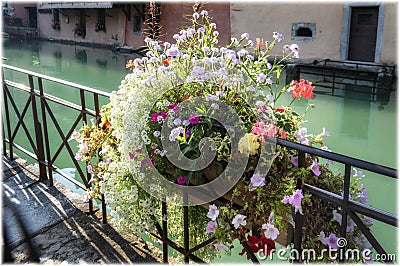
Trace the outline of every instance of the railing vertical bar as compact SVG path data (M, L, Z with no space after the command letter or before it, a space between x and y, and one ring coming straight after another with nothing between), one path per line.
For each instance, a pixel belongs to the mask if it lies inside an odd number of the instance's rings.
M187 191L188 190L184 189L183 198L184 205L183 208L183 212L184 218L183 216L184 222L184 252L185 250L184 256L184 260L185 264L188 264L189 262L189 249L190 251L189 242L189 223L188 204L188 196Z
M85 125L86 123L87 125L86 105L85 98L85 94L84 90L80 89L80 93L81 107L81 113L82 119ZM92 213L93 213L93 199L90 198L89 203L89 212ZM88 172L87 175L89 181L90 179L90 175ZM86 171L87 173L87 168L86 167ZM91 183L88 185L91 186ZM86 165L87 167L87 162Z
M47 178L44 150L43 141L43 136L42 132L41 123L39 122L37 109L36 102L35 91L34 86L33 77L34 76L30 75L28 77L29 81L31 97L32 98L31 102L32 106L32 112L35 130L36 140L36 148L35 152L38 160L39 166L39 180L42 181Z
M12 136L11 129L10 121L8 104L7 95L5 92L7 89L7 87L4 83L3 88L3 94L5 113L6 119L7 131L9 142L9 149L10 153L9 154L9 158L10 160L14 160L13 151L13 139L10 137ZM4 78L3 79L4 81Z
M348 216L348 205L350 194L350 181L351 169L351 165L347 164L345 164L344 184L343 193L342 211L341 230L341 237L345 239L346 239L347 224ZM340 249L340 254L345 254L345 246L341 247L339 247ZM344 256L339 256L339 262L344 262Z
M97 93L94 93L93 98L94 96L94 104L95 108L96 120L97 124L99 124L101 122L99 102L98 95Z
M3 144L3 156L6 156L7 154L6 142L5 138L4 127L4 123L2 123L1 132L1 136Z
M103 224L107 224L107 212L106 207L105 198L104 194L101 195L102 215Z
M47 165L47 169L49 181L49 186L53 186L54 181L53 178L53 163L51 159L51 152L50 147L48 130L45 103L42 80L39 76L38 79L38 83L40 96L41 106L42 117L44 134L45 145L46 149Z
M168 263L168 218L166 197L165 196L162 200L162 228L163 254L163 263Z
M97 93L94 93L93 96L95 111L95 117L96 125L97 125L101 122L100 111L98 95ZM104 199L104 195L102 193L101 197L102 201L101 201L103 217L103 223L107 223L106 210L106 204ZM99 157L100 158L101 158L100 154Z
M296 213L295 214L295 218L294 239L294 249L297 250L297 254L301 254L302 250L302 228L304 221L304 217L298 212ZM305 167L306 154L302 151L299 151L298 156L298 166L301 167ZM296 189L302 189L302 184L303 182L301 178L298 178L296 184ZM301 259L298 257L294 259L297 262Z

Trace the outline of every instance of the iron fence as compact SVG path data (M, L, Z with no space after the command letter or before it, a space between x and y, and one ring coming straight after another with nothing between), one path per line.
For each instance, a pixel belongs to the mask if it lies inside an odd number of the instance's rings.
M90 189L90 174L83 170L75 159L68 141L76 126L81 122L87 123L87 116L95 117L97 122L100 122L99 105L99 97L109 98L110 94L92 88L7 65L3 65L3 97L4 109L2 130L3 146L3 151L5 155L8 143L9 157L13 160L13 149L17 148L39 162L40 180L49 179L49 186L53 185L53 170L83 189ZM397 228L397 215L355 201L350 198L350 189L351 167L355 167L373 172L388 178L397 178L397 170L392 168L311 147L281 139L277 139L277 145L297 151L299 167L305 167L306 154L328 159L344 165L344 190L343 195L338 195L311 185L298 179L296 188L308 191L314 196L338 206L342 209L341 237L346 237L346 228L348 216L352 219L376 251L380 254L388 254L368 228L364 224L357 214L361 214ZM202 263L202 259L196 256L194 252L212 243L216 239L213 237L193 247L189 246L189 221L188 206L183 207L184 234L183 247L176 243L168 237L168 220L163 218L161 224L156 222L156 232L149 232L155 237L161 240L163 244L163 262L168 263L168 251L169 247L184 255L185 264L191 261ZM64 85L79 91L80 99L80 105L75 104L44 92L43 85L43 80ZM66 133L62 130L58 121L48 103L49 101L80 112ZM59 170L55 165L56 161L62 149L66 149L78 172L83 184ZM298 213L294 216L295 226L292 242L300 255L302 247L302 226L305 222L302 214ZM55 153L51 151L47 123L48 119L54 124L62 141ZM29 87L4 78L4 70L22 73L28 77ZM10 91L11 87L30 95L21 113ZM34 152L29 152L26 147L22 147L15 142L15 137L21 126L24 131ZM33 137L26 125L25 116L29 107L32 109L35 132ZM253 263L260 263L247 242L242 243ZM11 129L10 118L10 102L18 121L15 127ZM105 199L102 195L101 200L103 223L107 222ZM87 94L93 101L96 110L87 109ZM162 203L162 216L167 218L167 204L165 198ZM89 201L90 212L93 212L93 201ZM225 198L221 198L217 201L227 202ZM38 98L40 105L36 105ZM39 117L41 113L41 124ZM36 80L37 88L34 81Z

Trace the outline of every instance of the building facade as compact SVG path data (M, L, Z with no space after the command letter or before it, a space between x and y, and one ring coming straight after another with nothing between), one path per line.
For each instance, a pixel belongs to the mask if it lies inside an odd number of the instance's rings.
M220 34L219 43L224 44L228 43L231 37L240 37L241 33L248 32L253 40L260 38L266 41L271 40L274 31L284 34L285 40L278 45L277 54L284 44L296 43L300 45L300 56L304 59L322 59L326 58L343 61L347 60L391 64L397 62L397 2L363 2L355 1L353 2L300 3L258 2L249 3L243 2L217 2L201 3L199 10L208 10L216 23ZM144 33L148 16L148 3L128 2L41 2L37 4L37 26L40 38L54 40L113 46L127 46L135 49L144 46ZM158 19L161 26L159 40L173 42L172 35L189 22L183 16L193 12L193 2L162 2L158 4ZM31 3L24 5L34 11Z
M137 48L144 46L144 32L146 29L146 20L149 19L148 12L148 4L134 2L130 3L126 2L103 2L91 3L87 2L41 3L38 8L39 17L38 21L41 38L64 41L72 41L81 43L105 45L131 46ZM183 2L162 2L158 6L160 29L160 40L173 42L172 36L182 27L189 24L183 15L193 13L193 3ZM229 19L230 7L229 3L215 3L211 4L203 5L199 8L210 10L210 14L221 27L221 38L223 44L230 40L230 26Z
M230 19L232 36L239 36L241 32L247 31L253 39L259 37L271 41L274 30L281 33L285 36L284 43L296 43L300 45L300 54L301 58L317 59L328 58L332 60L339 60L362 61L378 63L393 63L397 61L397 2L387 2L361 2L293 3L280 3L276 2L266 3L253 3L235 2L231 3Z

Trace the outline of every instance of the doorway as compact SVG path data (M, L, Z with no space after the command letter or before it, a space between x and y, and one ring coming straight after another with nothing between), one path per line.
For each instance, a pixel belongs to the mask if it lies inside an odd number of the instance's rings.
M367 7L351 7L351 18L349 42L348 53L348 60L361 61L374 62L375 58L377 38L378 21L379 7L377 6Z

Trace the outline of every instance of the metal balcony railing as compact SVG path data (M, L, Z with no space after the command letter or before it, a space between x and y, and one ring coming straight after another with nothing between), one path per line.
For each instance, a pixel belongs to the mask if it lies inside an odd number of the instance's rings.
M100 122L99 108L99 97L109 98L110 94L92 88L7 65L2 64L3 76L3 99L4 107L2 133L4 155L8 146L10 159L13 160L13 149L17 148L39 162L40 180L48 179L51 187L53 183L53 171L57 172L76 185L83 189L90 188L90 174L83 170L75 159L68 141L76 126L81 122L87 122L88 116L96 117L96 122ZM305 167L306 154L317 156L334 161L344 165L344 195L338 195L303 182L298 178L297 188L308 191L314 196L340 207L343 211L342 216L341 237L346 237L346 228L348 216L352 219L362 232L376 251L380 254L387 254L383 247L361 220L357 214L361 214L389 225L397 227L397 215L380 210L370 206L356 202L350 199L350 189L351 167L355 167L376 173L385 178L397 178L397 170L392 168L299 144L280 139L276 139L278 145L297 151L299 167ZM168 248L170 247L183 254L187 264L191 260L202 263L202 259L192 253L215 241L214 237L194 247L189 247L189 223L188 206L183 208L184 226L184 246L182 247L169 238L167 229L168 221L162 218L162 224L156 223L157 233L151 231L151 234L163 242L163 261L168 263ZM43 80L67 86L72 90L78 90L80 97L80 105L75 104L44 92L43 85ZM67 132L63 132L59 122L50 107L49 102L64 106L72 110L78 111L78 115ZM59 170L55 164L60 152L66 149L79 174L83 184ZM296 250L301 254L302 226L305 221L303 216L298 213L295 216L295 227L293 241ZM48 121L54 124L62 140L55 152L50 146L48 130ZM28 86L4 79L4 71L17 72L27 76L29 82ZM27 151L29 147L22 147L15 142L16 134L22 127L34 152ZM28 94L29 98L25 104L22 111L18 109L12 90L17 90ZM245 241L243 245L254 263L259 263L257 258ZM101 201L103 216L103 222L107 223L106 208L104 197L101 197ZM18 121L15 127L11 129L10 116L16 116ZM167 203L163 200L162 207L163 218L167 216ZM33 121L26 118L28 108L32 108ZM27 123L33 123L36 132L28 132ZM88 98L93 100L95 111L88 108ZM93 212L93 201L89 202L90 211ZM39 120L40 115L42 124Z

